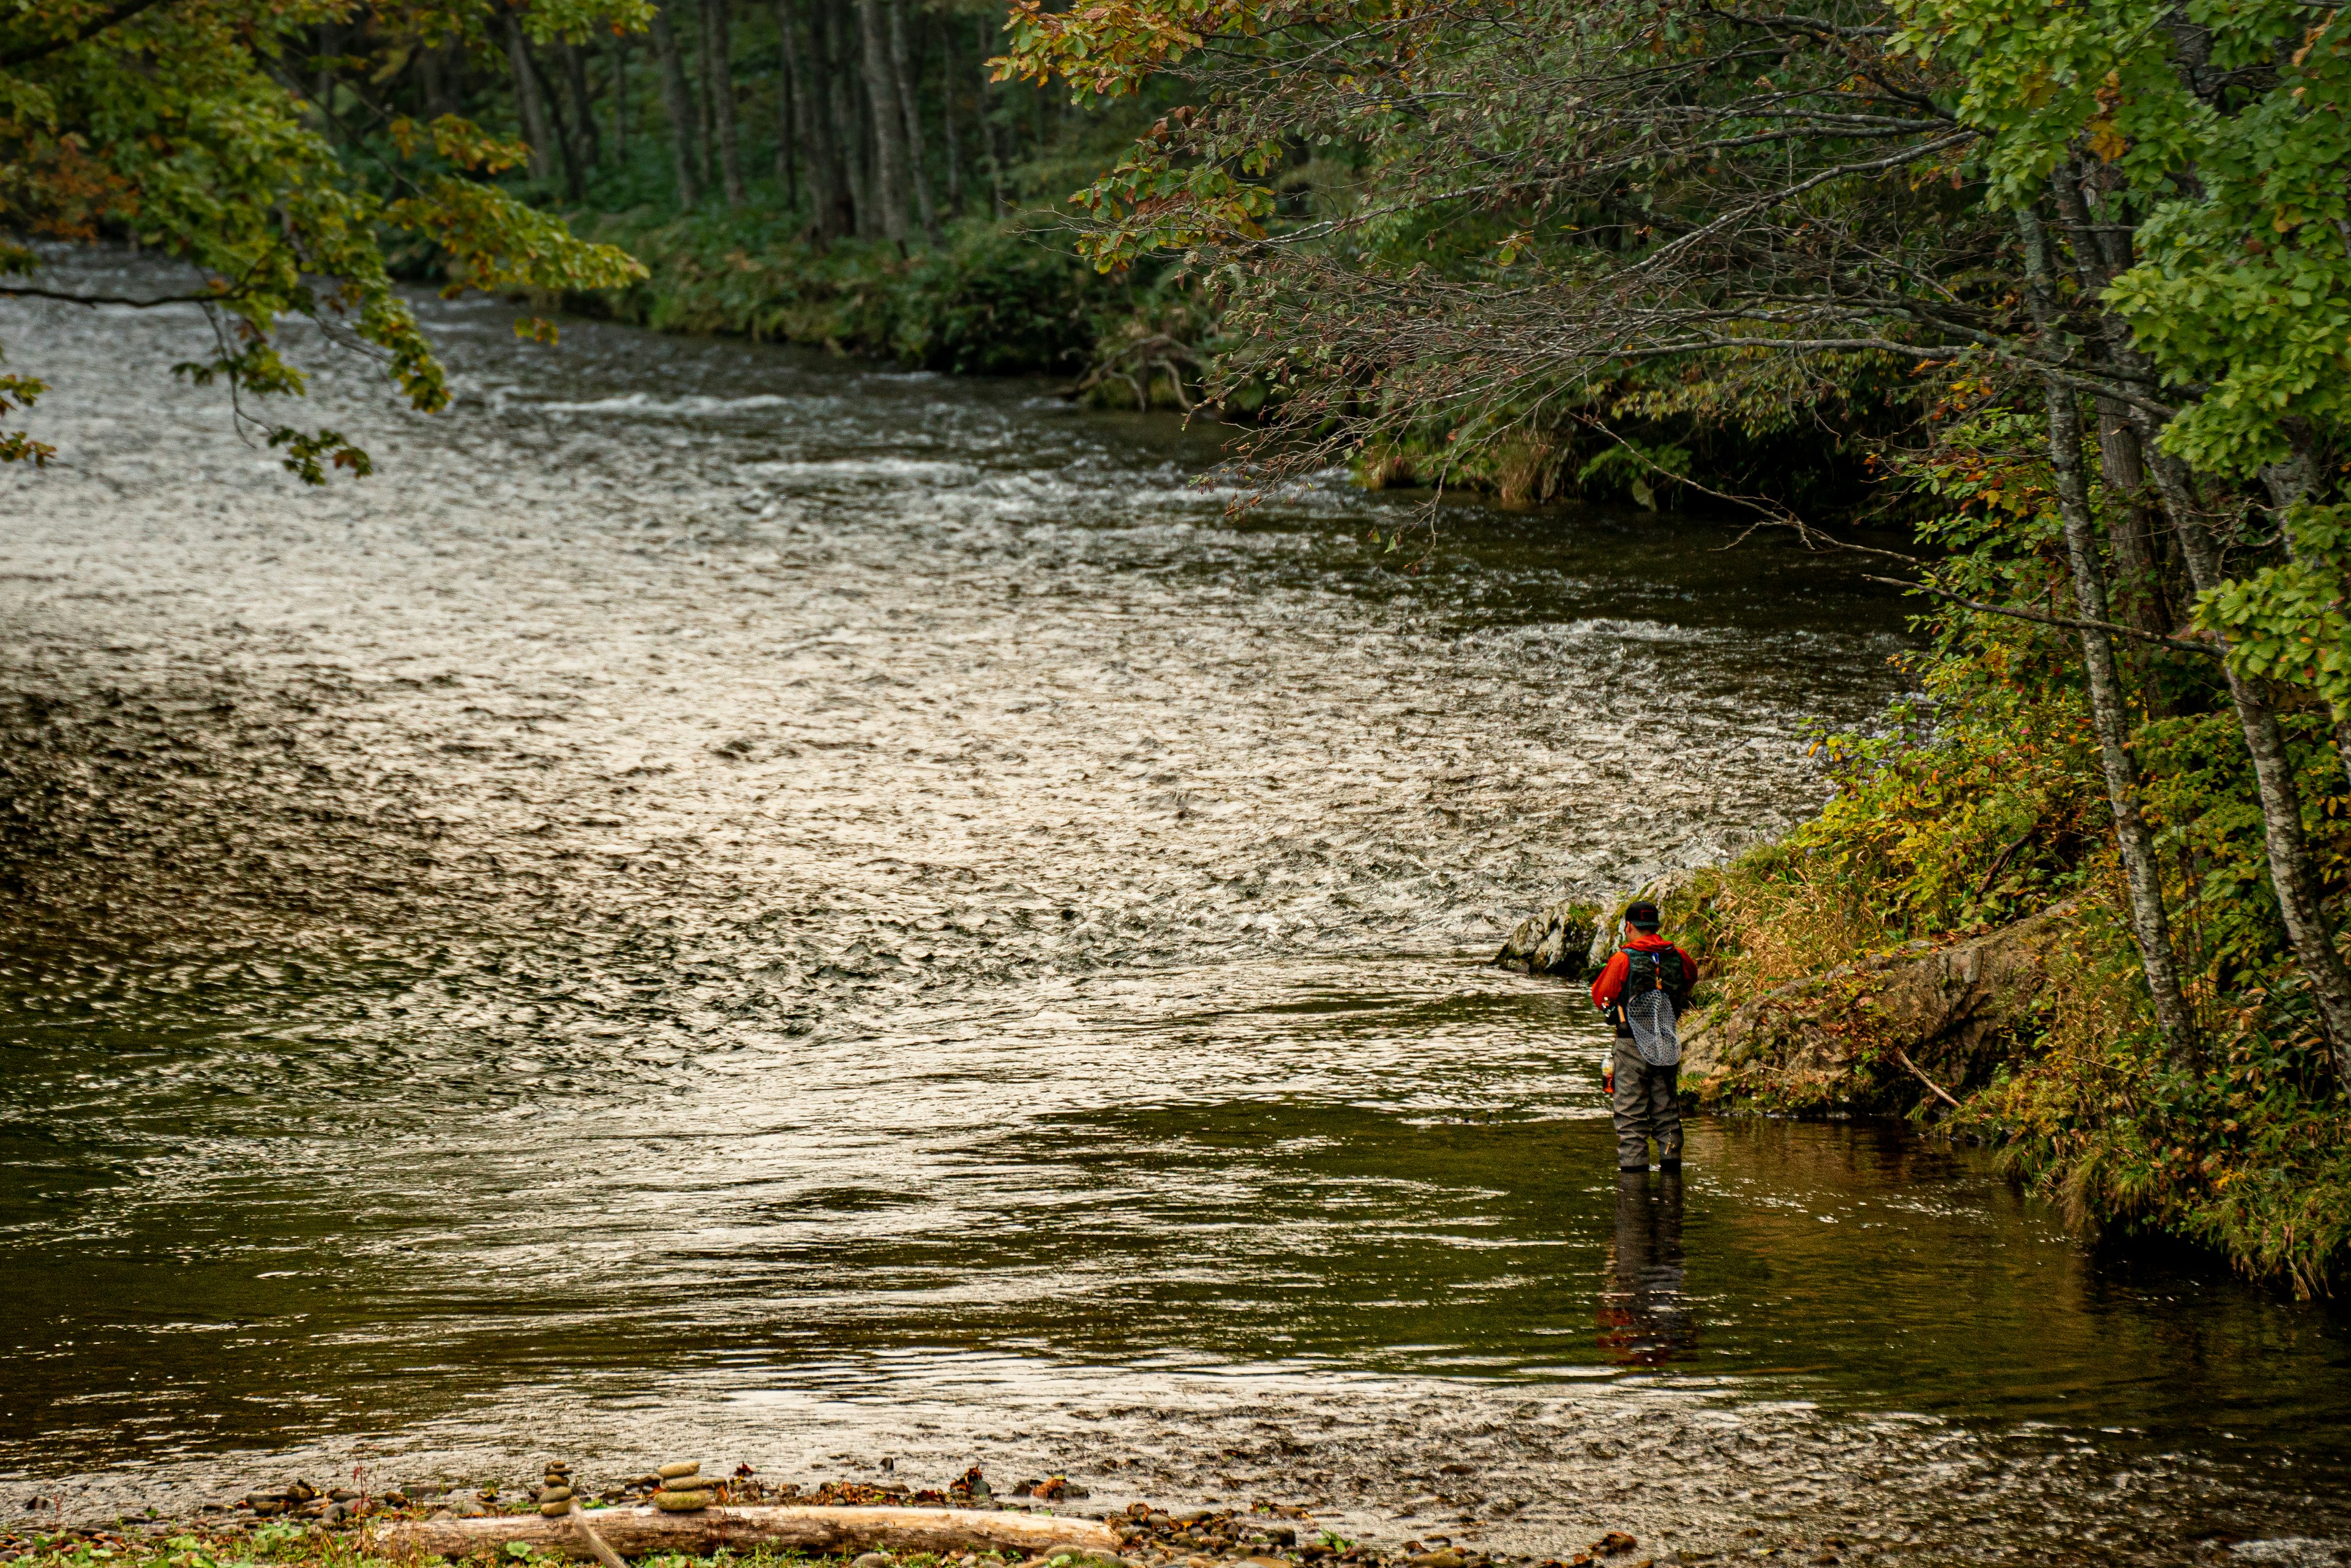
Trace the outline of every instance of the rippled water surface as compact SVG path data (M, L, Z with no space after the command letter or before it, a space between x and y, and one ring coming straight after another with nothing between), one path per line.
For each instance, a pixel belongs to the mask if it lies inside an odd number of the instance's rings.
M1479 967L1510 920L1544 898L1718 858L1813 809L1803 726L1866 721L1892 690L1903 607L1836 564L1692 519L1451 509L1425 572L1384 545L1412 503L1319 485L1232 522L1203 472L1216 438L1159 420L1071 412L1032 384L949 382L785 351L572 324L556 349L514 341L505 308L432 303L462 396L441 418L403 415L353 363L321 359L315 411L372 446L379 477L305 493L165 368L204 350L197 317L0 304L10 365L57 382L34 423L68 465L0 483L0 1469L87 1509L181 1507L293 1466L492 1476L557 1449L593 1474L674 1450L792 1470L1070 1469L1102 1498L1299 1498L1354 1530L1553 1551L1619 1526L1689 1548L1740 1545L1741 1528L1921 1558L2334 1561L2346 1551L2351 1343L2339 1313L2244 1291L2204 1263L2087 1249L1976 1158L1864 1124L1698 1124L1687 1177L1618 1184L1591 1065L1599 1041L1571 989Z

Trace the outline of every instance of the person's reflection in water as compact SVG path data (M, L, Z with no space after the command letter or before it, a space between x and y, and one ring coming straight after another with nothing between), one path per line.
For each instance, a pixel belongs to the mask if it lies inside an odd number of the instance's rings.
M1608 1275L1599 1300L1600 1343L1621 1366L1656 1366L1687 1356L1696 1349L1697 1333L1684 1294L1683 1207L1682 1178L1678 1173L1665 1174L1656 1186L1646 1173L1622 1172L1617 1180L1614 1239L1610 1251Z

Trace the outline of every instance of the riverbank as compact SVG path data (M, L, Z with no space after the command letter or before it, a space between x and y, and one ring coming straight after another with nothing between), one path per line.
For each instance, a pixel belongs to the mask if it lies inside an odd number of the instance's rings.
M793 217L724 213L674 216L641 209L631 213L571 214L572 226L584 236L622 247L644 264L649 277L629 288L566 297L568 308L658 330L722 335L808 346L954 375L1057 377L1076 395L1097 406L1188 410L1200 406L1207 338L1215 325L1198 290L1155 269L1129 269L1109 277L1077 258L1061 237L1037 225L973 218L948 225L941 244L904 249L877 240L814 246ZM1262 392L1243 392L1215 408L1221 416L1243 417L1262 402Z
M940 244L903 248L883 242L846 240L818 247L794 214L709 212L676 216L648 208L569 215L580 236L622 248L645 266L647 277L626 288L565 296L564 308L651 329L796 344L952 375L1054 376L1067 398L1095 408L1176 412L1242 425L1254 423L1283 394L1280 381L1218 364L1231 349L1214 291L1164 258L1104 274L1074 255L1067 235L1042 220L965 219L946 225ZM1496 440L1478 439L1517 417L1499 407L1432 421L1350 458L1349 474L1363 489L1443 489L1519 507L1573 499L1660 511L1700 488L1844 511L1863 501L1860 431L1883 424L1891 390L1858 377L1842 391L1851 429L1829 436L1820 420L1771 419L1753 409L1635 411L1656 398L1635 382L1593 388Z
M809 1563L886 1568L1201 1568L1220 1563L1256 1568L1566 1568L1604 1560L1630 1564L1698 1564L1737 1555L1808 1552L1813 1563L1832 1564L1852 1547L1846 1539L1746 1527L1715 1540L1651 1541L1619 1529L1518 1555L1457 1545L1441 1528L1391 1543L1351 1539L1317 1526L1314 1513L1303 1506L1261 1500L1244 1505L1165 1507L1141 1500L1092 1514L1117 1549L1075 1547L816 1552L777 1547L658 1554L661 1564L782 1568ZM110 1527L0 1529L0 1562L27 1568L225 1568L231 1564L266 1564L276 1568L369 1568L419 1560L398 1543L402 1522L451 1517L539 1522L533 1485L527 1479L508 1487L415 1483L377 1495L342 1487L325 1493L301 1480L191 1518L119 1520ZM1019 1482L1009 1495L1037 1501L998 1503L976 1469L941 1489L837 1479L808 1490L746 1476L728 1478L729 1498L856 1507L909 1503L949 1519L974 1508L1079 1517L1087 1490L1059 1476ZM491 1528L476 1558L507 1563L586 1559L589 1551L500 1541ZM580 1516L590 1523L647 1489L626 1482L605 1487Z
M1684 1088L1701 1108L1788 1116L1896 1115L1992 1146L2002 1166L2079 1231L2168 1239L2214 1252L2248 1276L2306 1297L2328 1294L2351 1260L2351 1110L2303 983L2284 961L2248 781L2210 765L2227 715L2181 716L2148 727L2149 816L2188 848L2179 947L2198 976L2199 1040L2192 1061L2173 1061L2158 1047L2113 853L2100 835L2104 803L2074 695L2060 688L1996 705L1951 683L1938 724L1829 742L1837 791L1822 815L1723 865L1669 875L1644 890L1707 974L1685 1029ZM2335 895L2329 914L2342 927L2351 841L2335 806L2342 773L2320 715L2301 714L2286 726L2302 764L2311 841ZM1520 926L1496 959L1501 966L1575 978L1589 967L1579 936L1621 916L1621 898L1604 906L1562 900Z

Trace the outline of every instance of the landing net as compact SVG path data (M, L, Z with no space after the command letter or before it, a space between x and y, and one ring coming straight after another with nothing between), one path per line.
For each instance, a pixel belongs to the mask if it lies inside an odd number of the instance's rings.
M1642 992L1626 1000L1625 1016L1632 1030L1636 1051L1645 1062L1656 1067L1672 1066L1678 1062L1679 1047L1674 1006L1668 994L1661 989Z

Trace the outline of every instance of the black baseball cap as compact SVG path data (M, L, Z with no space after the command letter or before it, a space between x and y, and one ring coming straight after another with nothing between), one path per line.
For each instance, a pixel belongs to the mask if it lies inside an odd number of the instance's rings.
M1625 919L1627 925L1646 931L1656 931L1661 925L1661 917L1657 907L1654 903L1644 900L1632 903L1625 911Z

